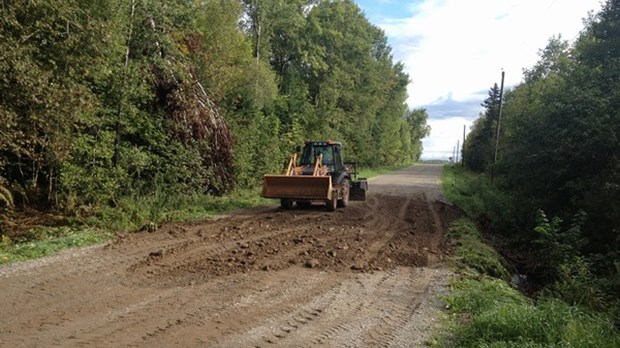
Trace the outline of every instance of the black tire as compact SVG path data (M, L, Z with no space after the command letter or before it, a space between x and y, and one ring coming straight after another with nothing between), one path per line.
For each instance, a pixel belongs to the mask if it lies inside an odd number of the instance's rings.
M311 202L303 201L297 201L296 203L298 208L305 209L307 209L311 207Z
M342 198L338 200L337 205L339 207L343 207L341 208L347 207L349 203L350 193L350 189L351 185L349 180L345 178L342 182L341 186Z
M281 206L284 210L288 210L292 209L293 205L293 201L289 199L283 198L281 200Z

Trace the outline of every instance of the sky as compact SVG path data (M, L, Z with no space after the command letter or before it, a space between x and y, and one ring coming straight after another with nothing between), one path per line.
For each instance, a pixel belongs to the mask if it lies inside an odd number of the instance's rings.
M359 0L355 0L370 22L384 30L393 52L394 60L403 62L411 80L408 90L408 104L410 108L426 108L429 115L428 124L432 127L431 135L423 140L424 150L422 159L446 159L451 156L458 140L462 141L464 124L467 131L482 110L480 104L487 96L488 89L495 83L500 84L502 70L505 71L505 87L509 88L521 82L523 69L532 67L538 60L538 52L545 47L550 38L555 35L572 42L584 27L583 20L590 12L597 13L601 8L601 0Z

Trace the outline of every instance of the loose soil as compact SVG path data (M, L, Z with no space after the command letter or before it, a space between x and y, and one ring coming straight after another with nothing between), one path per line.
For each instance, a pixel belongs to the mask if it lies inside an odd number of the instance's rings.
M443 233L459 212L441 199L438 186L441 166L417 165L370 181L371 194L366 202L351 202L349 207L330 213L320 206L286 211L273 207L240 212L211 221L167 225L155 231L124 235L105 245L70 251L44 259L0 267L0 346L25 347L52 346L146 346L281 347L329 346L334 347L406 347L423 345L436 323L439 305L438 294L445 293L451 272L442 265L452 248Z

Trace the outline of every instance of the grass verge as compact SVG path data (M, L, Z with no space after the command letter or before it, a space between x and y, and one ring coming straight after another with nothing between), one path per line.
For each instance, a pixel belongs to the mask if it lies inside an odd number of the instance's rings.
M544 296L534 300L527 297L518 291L510 282L509 266L497 252L484 241L478 228L471 218L484 212L487 196L494 193L488 189L486 179L463 171L458 168L446 167L443 178L443 191L447 198L464 210L470 217L457 220L451 224L449 235L456 245L454 260L462 276L451 285L451 295L444 300L451 314L448 329L449 333L439 339L439 345L450 347L620 347L620 335L610 316L573 306L554 298Z
M50 255L62 250L69 248L83 247L103 242L110 238L111 232L96 230L88 228L62 227L38 227L27 232L34 234L38 234L40 238L24 242L26 241L13 241L4 235L0 241L0 264L10 263L20 261L34 259Z

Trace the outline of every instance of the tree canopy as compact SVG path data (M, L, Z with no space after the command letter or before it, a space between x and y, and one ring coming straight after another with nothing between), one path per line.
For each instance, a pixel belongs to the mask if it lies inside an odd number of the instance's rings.
M0 23L0 165L0 206L55 208L70 212L82 205L115 204L119 197L163 192L221 194L235 187L253 187L266 172L279 172L289 153L304 139L338 139L346 146L347 158L371 165L406 163L420 158L422 138L428 134L425 110L409 111L405 102L408 77L402 64L394 61L384 31L370 23L354 1L300 0L209 0L205 1L103 0L86 1L34 0L25 2L0 1L3 13Z

